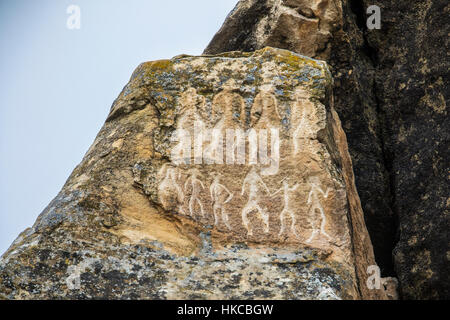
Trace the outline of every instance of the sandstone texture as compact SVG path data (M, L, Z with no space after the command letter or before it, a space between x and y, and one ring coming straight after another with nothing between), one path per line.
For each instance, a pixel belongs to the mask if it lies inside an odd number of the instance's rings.
M81 163L74 171L61 191L39 217L33 227L23 232L0 260L0 297L7 299L88 299L92 298L133 299L384 299L393 295L389 280L378 290L369 290L366 285L367 267L376 264L354 180L352 166L345 135L333 106L332 79L326 63L283 50L268 47L251 53L234 52L196 57L180 55L172 59L145 63L138 67L112 107L108 119Z
M211 54L234 50L251 51L270 45L328 61L334 80L333 94L336 108L347 136L355 174L356 183L377 260L384 276L398 276L401 296L406 299L448 299L450 286L449 273L449 181L448 169L449 149L449 131L447 106L449 98L449 18L450 6L447 0L402 1L274 0L241 0L204 52ZM366 8L375 4L381 8L381 30L368 30L366 24Z

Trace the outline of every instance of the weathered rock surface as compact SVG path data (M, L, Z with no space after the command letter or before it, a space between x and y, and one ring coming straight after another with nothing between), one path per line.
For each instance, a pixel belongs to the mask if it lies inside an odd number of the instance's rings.
M385 275L398 275L403 298L438 299L449 299L449 244L448 191L449 127L447 119L449 64L449 2L444 0L415 2L392 0L387 1L275 0L242 0L231 13L205 52L215 54L231 50L252 51L268 45L290 50L329 62L334 79L334 97L336 109L342 121L349 143L349 149L353 162L357 186L377 259ZM366 30L366 9L371 5L379 5L382 15L381 30Z
M235 52L212 56L180 56L172 59L145 63L139 66L113 106L106 122L81 164L75 169L60 193L41 214L33 227L22 233L0 260L0 295L10 299L58 298L231 299L386 299L385 289L369 290L366 285L366 268L375 263L356 188L345 135L332 105L332 78L325 63L279 49L267 48L253 53Z

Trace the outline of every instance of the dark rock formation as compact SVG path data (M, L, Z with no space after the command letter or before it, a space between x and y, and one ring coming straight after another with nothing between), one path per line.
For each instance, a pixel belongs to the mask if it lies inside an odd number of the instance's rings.
M449 182L450 136L447 105L450 98L449 78L450 62L449 58L450 6L449 1L375 1L383 10L383 29L376 32L367 32L367 43L374 55L375 79L374 91L379 112L383 120L383 131L382 138L387 168L389 172L392 194L392 208L399 222L398 241L394 250L394 267L399 278L404 298L450 299L450 241L449 236L450 224L448 208L450 204L449 191Z
M330 63L335 80L334 93L335 105L348 138L358 188L377 259L385 275L399 276L402 298L440 299L449 298L449 244L448 191L449 127L447 117L449 62L449 4L447 0L407 1L257 0L243 0L238 3L204 53L216 53L233 50L251 51L268 45L282 48L326 60ZM366 7L377 4L382 12L381 30L366 30Z

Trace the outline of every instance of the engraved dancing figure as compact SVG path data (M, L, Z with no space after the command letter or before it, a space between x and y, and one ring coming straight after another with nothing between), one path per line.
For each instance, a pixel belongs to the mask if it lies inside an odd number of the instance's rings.
M186 191L189 184L190 184L192 191L191 196L189 202L189 211L191 216L193 216L194 211L196 202L199 205L202 218L203 217L205 217L204 208L203 210L203 205L199 197L199 195L201 191L201 189L205 189L204 185L203 184L197 177L202 174L196 169L191 169L190 171L191 175L189 177L185 182L185 189Z
M223 220L224 224L231 230L232 229L229 223L228 215L225 213L224 205L229 202L233 198L233 194L223 185L219 183L220 177L218 173L214 178L212 183L210 187L210 192L211 198L213 202L213 210L215 221L215 225L217 225L219 221L219 211ZM226 197L222 196L227 193Z
M324 211L319 199L319 194L322 194L324 198L328 198L328 195L330 190L329 187L325 193L319 186L321 181L316 177L309 178L309 182L311 185L311 190L308 197L307 203L311 204L308 217L311 218L311 215L314 219L315 217L317 209L320 213L320 218L311 220L310 221L313 225L313 231L310 237L306 242L310 243L316 235L321 234L325 235L328 239L332 238L327 234L325 230L326 218Z
M250 171L247 175L243 182L241 195L243 196L247 189L249 199L242 211L242 220L244 225L248 232L248 236L253 235L252 230L249 226L248 214L256 210L259 217L265 224L264 232L267 233L269 232L269 215L260 207L259 202L260 201L259 196L260 187L264 188L269 195L270 192L266 185L260 176L256 172L255 166Z
M181 214L186 215L182 205L184 198L184 193L182 189L179 185L177 181L181 179L181 174L176 167L174 168L167 165L164 165L161 171L162 172L166 171L165 177L161 183L158 188L158 193L160 200L162 204L165 209L171 209L177 206Z
M271 195L273 196L277 194L282 191L283 191L284 203L284 207L280 214L280 220L281 228L279 234L279 236L281 236L285 230L285 220L288 213L291 219L291 230L293 234L297 237L298 237L295 227L296 221L295 215L291 208L290 207L290 193L294 192L299 186L299 184L295 184L293 187L289 187L289 183L286 178L282 180L283 184L283 187L278 190L273 194Z

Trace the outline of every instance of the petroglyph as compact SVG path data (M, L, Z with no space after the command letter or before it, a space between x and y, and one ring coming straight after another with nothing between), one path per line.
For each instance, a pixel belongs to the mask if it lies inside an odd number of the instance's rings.
M328 197L328 191L324 192L316 175L323 176L323 169L317 161L323 149L319 149L321 144L317 140L317 133L321 128L324 113L319 102L313 102L311 92L300 85L290 89L278 88L279 80L264 82L260 86L244 90L234 79L225 81L221 88L207 91L191 87L182 90L176 105L175 130L171 136L171 164L164 167L165 177L160 184L158 192L164 208L171 208L194 219L214 226L217 230L239 234L245 238L260 239L288 236L283 240L309 243L320 237L331 239L325 228L328 222L322 201Z
M248 215L253 212L256 211L257 216L263 221L265 225L264 232L267 233L269 232L269 216L267 212L260 206L261 196L261 188L266 191L269 196L270 192L267 186L259 175L256 171L255 167L252 167L243 182L241 195L243 196L246 191L248 194L248 201L242 210L242 220L243 224L247 231L247 236L252 236L253 232L249 222Z
M255 101L251 109L251 126L256 129L263 128L277 128L281 126L280 119L281 121L281 117L278 110L278 105L277 100L271 89L269 90L263 90L255 96Z
M193 88L186 89L179 99L178 109L182 112L177 122L177 129L172 138L172 142L179 142L172 149L172 166L164 166L165 177L159 187L159 194L164 208L178 208L181 214L186 214L194 219L201 218L205 221L214 221L214 225L220 229L224 225L227 230L233 230L229 219L235 219L238 211L247 236L254 236L255 223L259 219L263 224L263 233L270 233L270 216L277 216L280 224L274 227L280 236L286 233L294 235L296 239L303 239L298 232L307 233L311 230L297 224L302 214L312 228L312 233L306 242L310 243L315 238L321 235L330 238L325 230L326 218L319 196L328 197L329 190L324 193L316 176L308 179L310 190L300 190L298 182L292 186L288 183L297 179L288 176L281 181L281 185L272 183L270 187L279 189L272 194L262 177L278 176L280 169L280 150L283 139L289 137L292 147L284 150L290 152L287 157L298 156L299 152L311 149L318 129L315 106L309 99L310 93L302 89L297 88L294 93L287 119L292 125L289 135L279 136L282 125L278 102L271 85L265 85L256 96L247 113L244 98L231 87L226 87L214 96L210 103ZM224 184L224 176L216 170L211 182L200 165L211 165L215 166L223 164L252 166L246 175L238 178L242 182L240 190L241 198L234 200L234 193L239 193L234 182L232 190ZM211 113L211 117L202 117L209 103ZM273 204L272 208L267 208L267 199ZM298 209L300 205L307 208L306 212ZM303 205L299 202L302 192L304 201ZM206 181L210 181L209 193ZM176 170L178 165L183 174ZM187 177L182 184L182 176ZM286 224L290 219L290 227ZM245 125L251 125L247 130Z
M232 89L226 88L215 96L212 103L212 115L213 121L219 120L215 126L215 128L220 130L227 129L243 128L243 122L242 122L245 118L245 104L244 100L241 95L232 91Z
M230 230L232 229L229 223L229 219L224 207L224 205L231 201L233 194L225 186L220 183L220 174L216 174L210 187L210 193L213 203L214 225L218 225L220 217L224 223Z
M194 216L196 203L200 209L200 213L202 217L205 217L205 213L203 204L200 198L200 194L205 187L202 181L198 177L202 175L199 170L195 168L189 169L190 176L186 179L185 184L185 191L191 190L190 198L188 203L190 216Z
M236 297L252 299L277 299L358 298L365 288L366 268L367 255L369 246L344 134L330 102L332 78L324 62L309 59L281 49L266 48L252 53L231 52L215 56L190 57L181 55L173 59L141 64L122 93L114 103L107 121L89 152L74 172L61 192L44 211L33 226L20 235L0 262L0 299L103 297L126 299L137 297L152 299L232 299ZM54 264L67 265L70 259L66 276L52 277L41 271L54 270ZM114 273L113 277L98 277L97 265L102 266L102 274ZM294 155L293 134L298 142L298 153ZM83 261L89 261L89 268L83 270ZM29 268L43 263L45 268ZM128 277L131 269L137 276Z
M320 186L320 181L318 177L310 177L309 182L311 189L308 195L307 205L311 205L309 207L308 214L308 218L311 224L313 229L312 233L310 237L306 242L309 243L317 236L323 235L330 239L332 238L326 233L325 228L326 222L326 218L324 210L319 199L320 193L324 198L328 198L329 192L332 189L328 188L325 193ZM320 214L320 217L317 217L317 210Z
M294 155L296 155L302 150L306 151L310 151L309 149L311 141L314 137L314 133L313 122L311 118L314 113L314 106L312 102L308 98L308 94L302 90L298 90L295 95L296 102L294 103L296 112L293 113L292 120L294 128L295 128L293 133L292 138L294 149Z
M182 114L178 120L177 127L171 137L171 143L177 143L172 147L171 160L174 165L192 164L199 165L204 163L210 165L227 163L227 165L246 164L246 148L248 148L248 165L262 164L261 175L274 175L278 173L280 157L280 116L278 111L276 98L272 93L264 91L257 95L250 114L252 127L247 130L244 129L245 109L245 103L243 97L229 89L225 89L212 98L212 115L208 122L200 114L199 109L207 107L205 97L199 95L194 88L190 88L181 95L178 108ZM191 158L192 152L194 157L193 162ZM268 144L270 132L270 146Z
M252 128L249 133L250 154L251 160L249 160L249 165L259 163L264 167L260 170L262 175L273 175L278 174L280 154L280 143L279 130L281 126L281 117L278 108L277 99L273 93L273 89L266 89L268 90L263 90L255 96L255 101L251 109L250 117ZM270 156L268 150L268 132L270 132ZM259 161L255 161L256 157L256 146L258 146L257 157ZM258 130L258 136L254 133Z
M283 191L283 195L284 205L279 217L280 219L280 223L281 227L279 232L279 236L281 236L285 230L285 220L287 215L289 215L291 219L291 231L297 238L298 236L296 229L296 216L294 211L290 205L290 194L297 190L300 184L296 184L292 187L289 187L289 183L287 177L281 181L283 186L272 195L273 196Z
M162 205L164 209L168 210L172 210L177 209L183 214L185 213L182 207L182 204L184 200L184 193L182 189L179 184L181 177L181 173L178 168L165 164L160 170L158 174L161 178L163 175L164 177L158 188L158 195Z
M265 130L260 130L259 142L260 146L259 149L259 153L260 163L267 166L262 167L261 174L266 176L269 175L275 175L278 173L280 160L280 144L279 129L270 128L271 153L268 157L267 144L267 135Z

